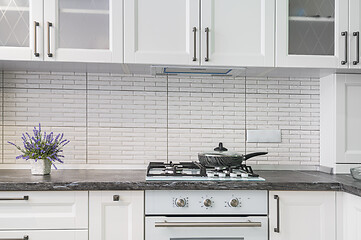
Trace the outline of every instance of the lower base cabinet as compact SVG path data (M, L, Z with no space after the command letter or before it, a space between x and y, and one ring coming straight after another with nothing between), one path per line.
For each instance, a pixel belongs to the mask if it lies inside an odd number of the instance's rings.
M349 193L339 192L337 195L337 205L338 209L337 214L338 214L337 221L337 230L338 234L337 239L340 240L361 240L361 197L350 194Z
M88 238L88 231L86 230L21 230L22 231L18 230L14 231L0 231L0 239L13 240L67 240L87 240Z
M270 240L336 240L336 192L289 191L269 191L269 211L270 233Z
M89 240L144 240L144 191L91 191L89 194Z

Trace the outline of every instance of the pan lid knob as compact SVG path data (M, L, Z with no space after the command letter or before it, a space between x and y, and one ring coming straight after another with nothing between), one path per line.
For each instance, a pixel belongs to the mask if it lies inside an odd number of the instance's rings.
M220 142L218 147L214 148L214 151L223 152L224 151L228 151L228 149L224 147L223 148L223 144L224 143Z

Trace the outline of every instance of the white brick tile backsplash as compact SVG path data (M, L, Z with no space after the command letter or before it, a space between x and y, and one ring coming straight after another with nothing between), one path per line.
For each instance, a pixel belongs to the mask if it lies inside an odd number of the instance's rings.
M4 90L4 125L29 126L33 126L39 123L45 124L51 126L62 126L85 127L86 123L86 94L85 90L68 90L46 89L28 89L6 88Z
M166 129L146 128L96 128L90 127L88 130L88 163L102 164L120 164L143 165L151 161L167 161L167 133Z
M72 141L65 151L66 163L84 163L134 165L142 166L151 161L196 161L198 152L211 151L221 140L229 150L240 152L269 151L268 155L249 160L250 164L268 164L319 165L319 120L320 116L319 89L319 80L307 78L246 78L205 77L197 76L191 77L163 76L159 77L125 74L112 74L44 72L4 71L0 94L0 142L0 163L23 163L23 159L15 162L16 150L5 142L19 140L22 132L30 130L41 121L45 128L64 133ZM245 129L280 129L282 133L282 143L245 143Z

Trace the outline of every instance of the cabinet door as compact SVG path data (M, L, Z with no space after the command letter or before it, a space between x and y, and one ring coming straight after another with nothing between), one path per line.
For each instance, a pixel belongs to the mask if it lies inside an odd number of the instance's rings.
M42 60L43 58L42 48L43 40L43 0L2 0L0 4L0 60Z
M341 234L340 239L349 240L357 240L361 239L361 197L346 193L338 193L342 199L338 203L338 207L342 210L338 213L342 214L342 222L338 225L338 230Z
M45 60L50 61L71 61L94 62L122 62L122 51L123 47L122 34L123 29L122 18L123 9L122 0L84 0L80 1L66 0L46 0L44 3L44 42Z
M89 206L89 240L111 240L115 239L128 240L144 240L144 193L141 191L122 191L118 192L102 191L91 191L89 197L90 197Z
M276 0L276 27L277 31L276 36L276 67L325 67L334 68L339 67L344 68L348 68L348 40L349 36L348 27L348 1L340 0L315 0L311 1L297 0Z
M346 75L337 75L336 82L336 149L336 159L337 163L346 164L361 164L361 143L360 139L361 133L361 110L360 106L361 100L361 75L348 74Z
M361 68L360 55L360 41L361 19L361 4L360 0L349 0L350 7L349 9L350 19L349 24L350 24L349 28L350 32L350 55L349 53L350 59L350 67L353 68Z
M274 66L274 24L275 0L202 0L201 12L202 22L201 34L202 56L201 60L203 65L217 65L240 66Z
M199 0L125 0L124 8L125 10L124 26L125 56L125 63L144 63L167 64L174 64L199 65Z
M335 216L336 211L335 206L335 192L303 192L299 191L295 192L289 191L271 191L269 195L269 207L270 229L270 240L334 240L336 239L335 234L336 221ZM277 201L279 201L279 207L277 207ZM274 198L278 195L278 200ZM277 223L279 220L279 226Z
M71 191L67 192L40 192L0 192L0 230L33 229L83 229L88 228L88 193L86 192Z

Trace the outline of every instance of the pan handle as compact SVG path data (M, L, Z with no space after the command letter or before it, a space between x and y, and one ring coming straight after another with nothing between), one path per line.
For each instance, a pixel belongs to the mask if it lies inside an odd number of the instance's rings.
M269 153L267 152L254 152L256 153L252 153L244 155L244 160L250 159L250 158L262 155L265 155Z

